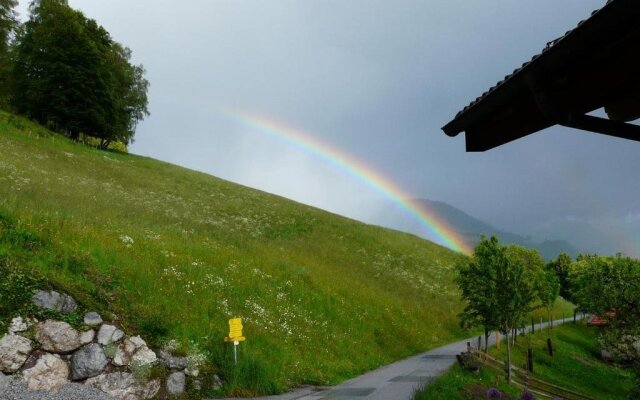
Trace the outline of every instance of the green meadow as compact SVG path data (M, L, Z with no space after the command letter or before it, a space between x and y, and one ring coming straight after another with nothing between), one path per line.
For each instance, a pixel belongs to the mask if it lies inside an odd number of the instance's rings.
M141 335L156 346L175 338L184 352L203 354L210 362L204 376L221 375L225 381L224 394L276 393L301 384L334 384L384 364L470 335L459 328L457 315L462 307L454 281L455 263L464 256L412 235L359 222L204 174L152 159L123 153L102 151L70 141L22 118L0 111L0 259L49 282L52 287L70 293L88 309L95 309L130 333ZM228 332L228 318L242 317L247 341L240 344L238 366L233 365L230 345L222 341ZM559 309L569 310L570 304L561 304ZM5 324L10 315L0 315Z
M554 357L549 356L546 349L547 330L523 337L519 337L512 352L514 364L522 368L526 365L526 351L530 343L533 352L534 366L534 377L542 380L589 396L596 399L619 400L630 399L629 394L635 385L635 379L631 370L610 365L601 361L598 356L600 349L597 338L596 328L588 327L583 320L577 324L570 323L552 328L551 335L554 346ZM490 388L496 388L516 399L520 396L522 389L507 383L503 373L483 367L479 374L464 371L457 363L449 371L423 390L416 394L415 400L461 400L487 398L484 394ZM499 349L491 348L489 353L503 360L506 358L506 350L504 345Z
M132 332L140 332L158 342L173 339L208 354L223 376L230 378L229 391L277 392L302 383L331 384L392 361L463 336L455 316L460 307L453 279L455 261L462 256L414 236L365 224L200 173L147 158L122 153L104 152L68 141L16 116L0 113L0 209L21 230L36 236L47 245L23 259L53 284L117 320ZM231 349L222 340L228 332L228 318L243 317L247 341L240 345L240 360L247 372L238 372L225 360Z

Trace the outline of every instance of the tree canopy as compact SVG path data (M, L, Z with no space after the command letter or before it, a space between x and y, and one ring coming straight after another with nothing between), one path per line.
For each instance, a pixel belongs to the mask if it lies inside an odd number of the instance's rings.
M17 0L0 0L0 105L4 105L6 97L8 94L7 82L8 70L9 65L8 60L9 40L17 24L16 14L14 10L17 4Z
M15 110L53 129L67 134L76 140L81 133L101 139L101 147L106 147L112 141L120 141L126 144L132 141L137 123L149 114L147 95L149 83L145 78L144 67L131 64L131 51L113 40L108 32L93 20L87 18L80 12L72 9L65 0L38 0L31 3L29 20L19 30L13 45L11 61L11 103Z
M565 253L561 253L555 260L550 261L547 265L547 267L555 271L557 276L559 280L560 288L560 296L567 300L571 300L571 296L569 278L569 272L571 267L572 261L571 257Z
M483 237L474 250L474 254L469 262L460 264L457 281L462 293L462 297L466 304L461 317L462 324L470 326L483 325L487 329L498 329L507 336L507 373L510 380L510 344L509 337L511 330L520 326L523 320L533 308L533 304L537 296L536 287L540 272L540 266L544 264L535 250L531 251L518 246L502 246L495 236L488 239Z

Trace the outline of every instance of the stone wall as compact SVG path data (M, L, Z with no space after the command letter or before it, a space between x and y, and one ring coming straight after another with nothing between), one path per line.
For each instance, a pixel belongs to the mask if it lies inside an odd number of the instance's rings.
M187 357L177 357L167 351L150 349L140 336L127 336L118 326L104 322L97 312L89 312L84 315L84 323L81 329L76 329L66 322L53 320L39 321L18 317L14 318L7 333L0 340L0 374L14 376L25 381L31 390L57 391L70 381L84 383L102 391L117 399L130 400L155 398L161 391L171 396L185 391L187 376L197 385L198 367ZM74 299L67 295L52 291L37 291L32 300L36 306L66 314L75 312L78 307ZM168 375L167 379L149 379L144 372L160 364ZM0 375L0 386L5 378ZM216 378L218 386L220 381Z

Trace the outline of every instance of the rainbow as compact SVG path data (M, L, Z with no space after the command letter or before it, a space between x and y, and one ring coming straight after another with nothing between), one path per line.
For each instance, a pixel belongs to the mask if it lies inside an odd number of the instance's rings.
M413 203L409 194L386 176L347 153L304 132L285 126L265 117L234 112L229 112L233 117L252 129L293 146L331 165L381 194L406 214L418 221L429 239L455 251L470 254L472 250L459 235L432 211Z

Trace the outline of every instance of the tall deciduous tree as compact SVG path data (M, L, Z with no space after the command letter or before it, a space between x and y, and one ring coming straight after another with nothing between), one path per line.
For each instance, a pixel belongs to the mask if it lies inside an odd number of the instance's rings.
M537 287L538 297L543 308L545 308L547 312L549 330L552 326L552 322L551 311L558 296L560 291L560 285L558 277L555 270L548 268L546 268L539 278Z
M499 245L496 237L490 239L482 238L474 250L472 258L468 261L461 262L457 265L459 274L456 280L465 301L465 307L460 316L461 326L465 328L480 326L484 328L485 340L485 351L488 351L488 338L490 332L499 328L496 299L495 295L497 283L496 256L499 251Z
M532 305L535 299L535 278L532 265L536 264L535 256L526 251L509 249L499 244L498 240L495 236L490 239L482 238L475 250L472 258L467 265L460 265L460 275L457 281L460 287L466 306L462 316L464 320L490 323L506 335L507 345L507 378L511 380L511 346L510 335L513 328L519 326L523 319L532 309Z
M148 115L147 104L148 81L144 78L144 68L130 64L131 52L113 40L107 31L92 20L86 18L81 12L71 9L65 0L40 0L32 2L30 18L17 37L13 60L13 104L18 112L69 135L72 139L77 139L81 133L101 139L104 147L115 139L127 144L132 140L137 122Z

